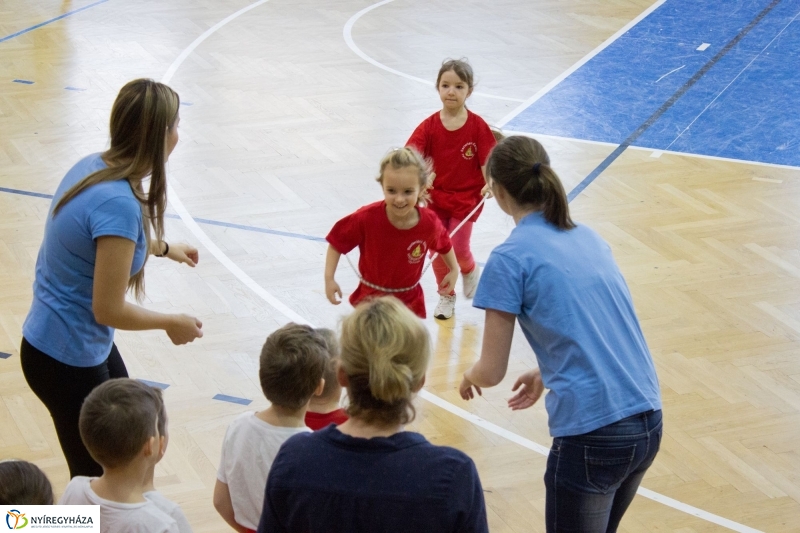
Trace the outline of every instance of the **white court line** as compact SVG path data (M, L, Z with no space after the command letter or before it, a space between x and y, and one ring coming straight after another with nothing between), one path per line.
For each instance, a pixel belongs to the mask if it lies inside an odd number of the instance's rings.
M660 155L667 154L693 158L757 166L780 169L795 170L800 169L800 167L795 166L770 163L708 155L677 151L663 150L659 150L652 148L631 145L627 150L653 152L660 152ZM503 133L507 135L520 135L540 139L549 139L610 147L618 147L617 143L553 135L504 129Z
M646 10L622 28L568 69L561 74L503 118L497 125L500 129L507 123L547 93L562 81L614 42L621 36L628 31L655 10L663 4L666 0L658 0Z
M211 239L197 223L185 207L173 188L168 186L169 201L187 227L220 262L246 286L287 318L298 323L311 325L309 321L294 311L262 287L231 260ZM549 452L548 448L485 420L423 389L418 395L427 401L503 438L546 456ZM709 522L717 524L740 533L764 533L751 528L640 487L637 492L642 496ZM162 79L162 83L168 83L179 67L197 46L219 29L242 14L268 1L260 0L229 16L209 29L189 45L170 66Z
M355 43L352 37L352 29L357 20L370 11L394 1L395 0L384 0L361 10L350 18L345 25L343 31L343 38L350 49L361 58L378 68L407 79L425 84L432 87L436 84L431 81L413 76L402 72L387 66L375 60L362 51ZM517 102L522 102L522 99L499 96L476 91L471 94L493 99Z

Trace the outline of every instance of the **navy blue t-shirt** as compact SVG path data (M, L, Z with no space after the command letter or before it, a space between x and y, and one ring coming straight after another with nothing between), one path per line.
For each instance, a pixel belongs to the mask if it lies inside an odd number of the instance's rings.
M271 468L266 486L264 506L257 533L290 532L314 533L471 532L488 532L488 526L482 487L473 461L462 452L452 448L432 445L421 434L404 431L391 436L368 439L350 437L332 425L320 431L294 436L284 443Z

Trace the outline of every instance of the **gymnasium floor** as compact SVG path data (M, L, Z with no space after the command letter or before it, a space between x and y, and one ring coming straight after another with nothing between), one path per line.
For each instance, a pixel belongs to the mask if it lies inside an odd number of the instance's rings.
M475 68L479 84L468 106L493 124L540 138L571 195L573 219L597 229L610 244L628 281L661 381L665 419L663 447L619 531L630 532L800 532L800 266L798 201L800 197L800 21L800 0L630 0L464 1L457 4L435 0L258 0L89 1L1 0L0 11L0 455L33 460L46 471L59 495L69 478L48 413L26 385L19 367L18 349L49 199L66 170L83 155L105 149L110 105L123 83L140 76L168 82L182 96L180 141L170 161L168 240L195 243L202 259L195 270L153 258L147 265L147 307L194 314L203 320L205 337L186 347L173 347L163 332L117 333L117 342L132 376L164 387L170 419L170 446L156 473L156 487L181 504L197 533L227 530L210 503L222 438L229 421L244 410L264 408L257 377L257 355L266 335L290 319L333 328L350 307L329 305L323 294L324 235L336 220L382 195L374 179L380 158L390 147L402 145L418 122L441 107L432 85L442 58L467 56ZM518 331L506 380L471 403L461 401L456 389L463 371L478 357L484 316L461 298L452 321L427 320L437 350L412 428L435 442L461 448L476 461L483 482L492 532L543 532L545 452L550 443L543 404L513 414L504 405L515 377L536 360ZM508 235L514 224L490 201L473 234L473 250L480 262ZM356 278L343 260L336 277L347 294L356 287ZM432 273L423 281L430 313L437 300Z

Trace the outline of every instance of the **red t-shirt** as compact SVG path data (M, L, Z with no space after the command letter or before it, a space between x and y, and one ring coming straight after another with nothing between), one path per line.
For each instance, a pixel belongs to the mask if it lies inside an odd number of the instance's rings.
M464 125L456 131L448 131L442 123L439 112L434 113L419 125L405 144L415 148L433 161L434 170L436 174L431 192L431 208L442 216L463 220L481 200L480 192L486 182L480 169L486 162L491 151L496 144L492 131L484 120L468 110L468 118ZM470 220L475 223L481 211L480 209Z
M359 270L365 281L386 288L402 288L411 287L420 279L425 260L429 250L442 254L449 252L452 246L449 236L436 214L428 209L418 207L419 221L413 228L401 230L391 224L385 211L385 202L381 200L363 207L337 222L325 238L339 253L346 254L356 247L360 249ZM422 318L426 317L423 292L419 283L411 290L394 293L384 293L360 283L348 300L353 305L370 296L391 294L401 300L415 313Z
M305 425L315 431L326 427L331 424L339 425L347 421L349 417L344 409L340 408L328 413L316 413L307 411L305 417Z

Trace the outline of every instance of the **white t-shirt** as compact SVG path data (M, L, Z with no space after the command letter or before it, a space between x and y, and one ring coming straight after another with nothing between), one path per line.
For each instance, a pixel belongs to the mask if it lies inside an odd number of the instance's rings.
M220 481L228 485L236 522L240 525L256 531L262 513L267 477L272 464L282 444L295 434L312 431L306 427L299 428L279 427L266 423L255 416L255 412L246 412L234 419L228 428L223 442L221 458L217 476Z
M180 533L178 525L174 519L163 511L154 503L150 500L140 503L120 503L101 498L90 488L90 481L95 478L76 476L68 484L60 500L58 505L100 505L100 517L101 533Z
M178 504L168 499L162 494L156 490L145 492L143 496L176 521L180 533L193 533L192 529L184 513Z

